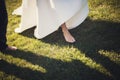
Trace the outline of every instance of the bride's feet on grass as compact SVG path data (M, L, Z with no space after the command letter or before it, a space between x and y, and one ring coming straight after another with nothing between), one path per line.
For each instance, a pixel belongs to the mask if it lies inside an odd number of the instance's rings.
M62 30L64 37L66 41L66 42L73 43L76 41L75 39L68 30L65 24L65 23L61 26L62 28Z

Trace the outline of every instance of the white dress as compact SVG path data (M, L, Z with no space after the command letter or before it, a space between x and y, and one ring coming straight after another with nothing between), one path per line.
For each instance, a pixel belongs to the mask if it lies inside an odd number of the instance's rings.
M35 26L36 26L36 28L34 32L35 37L39 39L43 38L48 35L52 33L58 29L63 23L66 23L66 25L68 29L72 29L76 27L82 23L86 18L89 12L87 0L23 0L22 5L22 6L17 9L12 13L14 14L21 15L21 22L19 27L15 29L15 32L20 33L27 29L31 28Z

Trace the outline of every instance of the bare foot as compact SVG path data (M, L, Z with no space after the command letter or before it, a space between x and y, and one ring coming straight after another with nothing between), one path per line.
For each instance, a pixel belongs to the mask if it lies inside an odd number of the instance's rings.
M75 38L71 35L69 31L65 32L63 32L64 37L66 41L70 43L74 43L75 42Z
M61 26L62 28L62 30L65 40L70 43L74 43L76 40L75 39L68 30L65 24L65 23Z
M8 50L13 51L17 50L17 47L13 46L9 46L5 49Z

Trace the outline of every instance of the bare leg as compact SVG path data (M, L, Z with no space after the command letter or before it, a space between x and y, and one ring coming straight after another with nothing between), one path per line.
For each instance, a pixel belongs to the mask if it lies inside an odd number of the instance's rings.
M65 23L64 22L61 26L64 37L66 41L70 43L74 43L75 41L75 39L68 30Z

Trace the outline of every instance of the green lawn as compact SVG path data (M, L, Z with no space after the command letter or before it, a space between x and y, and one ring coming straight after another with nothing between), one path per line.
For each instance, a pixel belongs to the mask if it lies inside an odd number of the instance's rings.
M8 51L4 52L0 52L0 80L119 80L120 78L120 24L120 1L118 0L89 0L89 4L90 12L88 18L80 25L76 28L69 31L75 36L77 42L73 44L69 44L64 41L64 38L60 29L57 31L41 40L36 39L33 34L34 30L34 28L27 30L20 34L14 33L14 29L19 26L20 20L20 16L11 15L14 9L15 9L21 5L21 0L6 0L9 17L8 31L7 33L8 43L9 45L13 45L18 47L18 50L12 52Z

